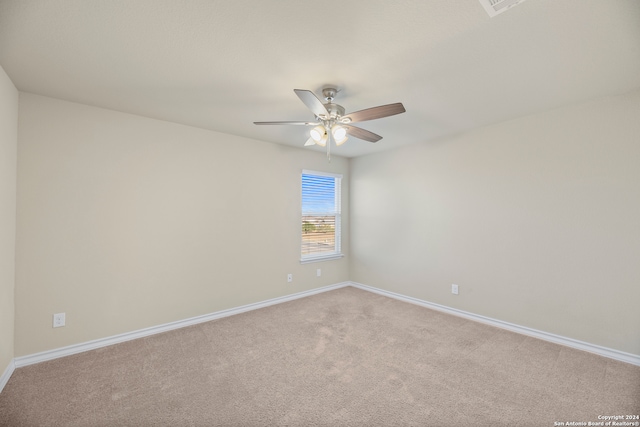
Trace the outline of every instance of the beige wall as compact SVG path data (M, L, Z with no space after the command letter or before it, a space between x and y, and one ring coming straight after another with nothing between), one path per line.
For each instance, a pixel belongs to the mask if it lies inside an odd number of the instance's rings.
M16 289L16 357L174 321L348 280L348 259L300 265L300 173L303 168L344 174L348 183L348 160L333 156L331 163L320 153L267 143L29 94L20 93ZM349 252L348 208L349 186L343 191L344 217L344 252ZM66 312L67 327L52 329L52 313ZM294 274L294 283L286 283L287 272ZM316 278L316 268L322 268L322 277Z
M351 279L361 283L516 324L640 355L640 124L640 91L551 111L468 132L459 136L355 159L351 163ZM460 295L454 296L450 291L452 282L460 286Z
M24 93L20 94L15 312L15 353L13 347L13 328L3 321L0 337L2 370L13 356L21 356L221 310L334 283L351 280L490 317L640 355L640 313L635 305L640 298L640 191L640 143L640 95L639 91L506 122L429 144L420 144L351 160L333 157L331 163L321 154L145 118ZM299 174L302 168L344 173L344 252L351 255L343 260L299 265ZM11 135L11 120L16 120L17 93L6 77L1 87L15 98L0 113L1 133ZM2 316L13 322L13 280L2 275ZM67 327L52 329L50 316L58 311L67 313ZM1 162L11 159L11 136L3 141ZM0 262L12 265L13 249L7 245ZM13 181L2 201L15 197L15 143ZM3 216L0 228L12 233L12 218ZM460 296L450 295L451 282L460 285ZM286 284L286 273L294 273L294 284ZM321 279L314 276L317 267L324 269Z
M15 267L16 208L17 141L18 121L18 91L0 66L0 376L11 362L14 356L14 301Z

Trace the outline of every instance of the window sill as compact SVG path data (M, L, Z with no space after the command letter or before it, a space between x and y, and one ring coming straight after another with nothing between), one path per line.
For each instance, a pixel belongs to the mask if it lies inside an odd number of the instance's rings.
M339 253L341 254L334 254L326 255L311 257L300 259L300 263L303 264L325 261L333 260L343 258L345 254Z

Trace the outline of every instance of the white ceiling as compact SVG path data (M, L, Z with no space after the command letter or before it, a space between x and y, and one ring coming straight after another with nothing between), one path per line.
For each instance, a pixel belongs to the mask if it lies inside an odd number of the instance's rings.
M309 120L314 117L293 92L294 88L318 91L326 84L335 84L342 90L335 101L350 111L401 101L408 112L359 125L384 137L376 145L353 138L332 153L352 157L409 144L432 140L481 126L606 95L623 93L640 87L640 0L528 0L491 19L477 0L328 0L321 2L302 0L261 1L257 0L52 0L46 1L0 0L0 63L19 90L267 141L301 147L307 139L305 128L297 126L254 126L252 121Z

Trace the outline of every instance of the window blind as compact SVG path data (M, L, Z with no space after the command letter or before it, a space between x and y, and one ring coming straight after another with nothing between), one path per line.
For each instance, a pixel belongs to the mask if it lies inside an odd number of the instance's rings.
M341 250L340 246L341 238L340 232L341 198L341 176L332 174L309 171L302 171L302 229L301 256L303 260L339 255Z

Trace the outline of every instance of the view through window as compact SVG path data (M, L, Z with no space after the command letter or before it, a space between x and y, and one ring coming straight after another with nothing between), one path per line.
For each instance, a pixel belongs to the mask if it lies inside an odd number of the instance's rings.
M340 227L341 175L310 171L303 171L302 176L302 231L301 254L303 261L337 256L341 256L340 239Z

